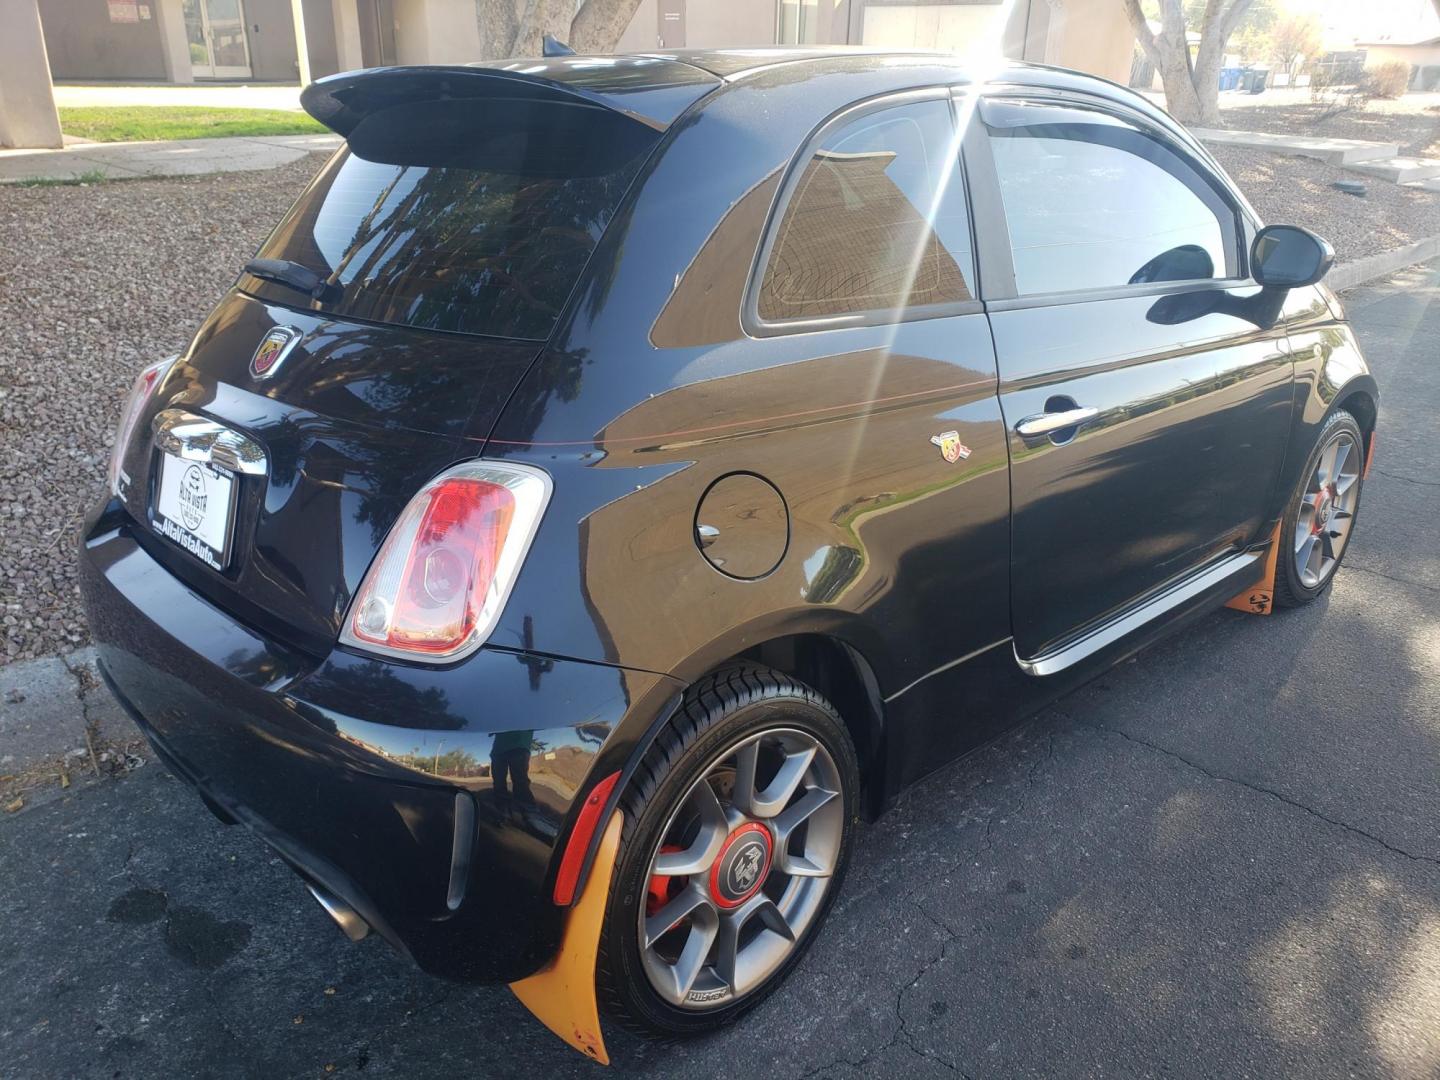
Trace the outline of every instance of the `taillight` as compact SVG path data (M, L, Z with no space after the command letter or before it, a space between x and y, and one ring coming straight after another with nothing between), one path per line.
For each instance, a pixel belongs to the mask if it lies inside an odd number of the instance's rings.
M550 496L551 483L547 473L533 467L497 462L472 462L451 469L427 483L409 503L392 528L349 607L340 638L342 643L375 653L415 659L450 660L469 653L488 637L501 613Z
M123 469L123 461L137 423L150 397L179 356L172 356L147 366L139 373L133 383L122 409L108 467L108 489L114 495L123 497L130 481Z

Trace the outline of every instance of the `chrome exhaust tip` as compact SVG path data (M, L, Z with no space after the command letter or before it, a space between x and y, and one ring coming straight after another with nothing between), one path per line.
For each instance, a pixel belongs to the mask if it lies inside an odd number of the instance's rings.
M371 927L354 909L334 895L306 881L306 886L317 901L350 940L354 942L362 941L368 934Z

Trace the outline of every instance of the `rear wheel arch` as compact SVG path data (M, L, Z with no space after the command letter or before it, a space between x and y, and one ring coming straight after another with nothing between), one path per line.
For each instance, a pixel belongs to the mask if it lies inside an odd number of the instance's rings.
M877 816L888 797L884 752L886 741L884 706L873 667L863 653L845 641L827 634L809 633L777 637L751 647L725 663L752 661L788 676L816 691L836 709L849 732L859 763L862 787L862 803L868 816Z
M688 690L724 668L746 663L759 664L796 681L819 693L840 714L857 755L862 783L861 804L869 818L876 817L894 796L886 764L886 712L873 658L844 637L819 630L798 633L757 635L762 640L747 642L731 640L731 648L708 652L671 672ZM634 754L642 757L664 723L653 725Z
M705 668L678 676L677 689L658 710L646 713L645 725L628 749L618 782L606 800L602 821L620 802L657 737L681 710L687 692L716 673L743 663L758 663L809 687L830 703L842 719L856 753L861 783L859 804L867 818L874 820L893 800L895 793L887 761L884 705L872 663L858 648L835 636L821 632L774 636L717 661L705 660ZM575 895L586 885L601 838L599 829L587 842ZM564 839L557 845L547 877L548 887L552 886L565 846ZM598 767L591 776L597 780L608 770Z

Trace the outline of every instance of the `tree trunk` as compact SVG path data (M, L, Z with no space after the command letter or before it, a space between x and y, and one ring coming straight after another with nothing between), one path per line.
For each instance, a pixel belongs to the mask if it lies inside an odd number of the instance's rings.
M1253 0L1225 0L1207 0L1197 28L1201 41L1193 64L1189 52L1184 11L1180 0L1160 0L1161 32L1152 32L1137 0L1121 0L1139 45L1160 74L1165 89L1167 110L1178 120L1189 125L1215 127L1222 126L1218 100L1218 81L1226 44Z
M629 25L641 0L586 0L583 6L575 15L571 24L568 44L579 53L607 53L613 50Z
M489 60L541 55L543 34L549 33L579 53L607 53L612 51L632 19L641 0L587 0L577 13L574 8L574 0L475 0L477 24L481 42L481 59Z
M512 56L520 21L520 6L525 0L476 0L476 15L481 47L479 60L503 59Z
M515 56L540 56L542 52L542 37L547 33L564 43L570 35L570 18L573 12L573 0L532 0L527 18L522 19L510 55Z

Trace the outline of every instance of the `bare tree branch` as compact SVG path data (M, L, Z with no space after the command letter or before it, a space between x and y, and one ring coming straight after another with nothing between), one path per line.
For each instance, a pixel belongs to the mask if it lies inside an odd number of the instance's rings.
M1160 63L1160 54L1156 40L1141 9L1139 0L1122 0L1124 10L1137 40L1150 62L1158 67ZM1440 0L1434 0L1439 5Z
M1233 0L1232 4L1221 20L1218 28L1220 44L1222 48L1234 32L1252 4L1254 0ZM1440 0L1435 1L1440 4Z

